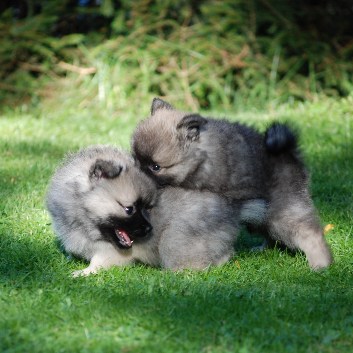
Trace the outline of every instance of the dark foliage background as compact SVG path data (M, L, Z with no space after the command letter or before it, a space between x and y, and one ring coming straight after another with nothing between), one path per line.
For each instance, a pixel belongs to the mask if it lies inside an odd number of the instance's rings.
M73 73L80 76L73 86L84 89L93 99L99 95L99 89L89 86L87 77L102 76L102 71L112 82L111 92L118 81L121 88L128 99L140 99L141 95L160 95L183 101L192 108L207 107L219 104L227 106L262 106L271 100L280 103L290 100L307 100L318 94L333 96L346 96L352 91L353 25L353 3L349 0L324 0L320 1L290 0L227 0L185 1L139 0L135 1L89 0L44 1L34 0L9 0L0 2L0 98L3 104L17 104L24 101L35 102L48 94L47 85Z

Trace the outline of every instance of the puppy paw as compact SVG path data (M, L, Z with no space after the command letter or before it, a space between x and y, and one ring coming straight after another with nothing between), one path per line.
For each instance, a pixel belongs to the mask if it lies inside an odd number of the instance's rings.
M77 270L72 273L72 277L74 278L81 277L85 277L94 274L96 274L98 270L88 267L82 270Z
M332 254L329 247L328 246L324 241L321 241L320 246L318 246L313 249L311 249L310 253L308 250L306 253L308 262L311 269L315 271L319 271L324 269L331 265L333 263L333 259Z
M319 271L324 269L328 267L332 264L333 260L331 255L327 255L319 258L314 259L310 259L309 264L310 268L315 271Z

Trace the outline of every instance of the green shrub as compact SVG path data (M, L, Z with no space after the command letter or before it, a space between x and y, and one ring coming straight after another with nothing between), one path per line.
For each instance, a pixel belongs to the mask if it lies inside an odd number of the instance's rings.
M73 33L58 37L57 33L58 23L67 23L61 19L67 15L67 2L52 1L56 6L44 6L40 13L14 22L8 12L3 13L0 34L3 39L0 51L0 78L5 92L15 93L19 96L43 93L39 89L43 84L43 77L53 79L69 77L71 90L70 96L82 95L81 102L90 97L88 104L117 108L157 95L164 96L174 102L181 101L192 109L204 108L220 104L225 107L261 107L270 102L275 104L295 100L311 99L318 94L333 96L347 96L352 90L353 68L350 63L353 47L347 36L352 27L342 14L340 22L327 23L329 6L335 6L329 0L325 0L320 8L301 1L297 3L237 0L179 1L144 0L134 1L121 1L114 7L114 2L105 0L99 8L73 10L85 17L95 11L107 19L101 30L85 34ZM336 26L337 31L331 36L325 35Z

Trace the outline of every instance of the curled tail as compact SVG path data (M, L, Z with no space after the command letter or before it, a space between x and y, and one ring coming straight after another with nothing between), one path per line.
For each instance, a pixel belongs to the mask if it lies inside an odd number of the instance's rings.
M295 133L286 125L281 123L273 123L266 131L264 140L266 149L268 152L276 155L284 153L297 153L297 137Z

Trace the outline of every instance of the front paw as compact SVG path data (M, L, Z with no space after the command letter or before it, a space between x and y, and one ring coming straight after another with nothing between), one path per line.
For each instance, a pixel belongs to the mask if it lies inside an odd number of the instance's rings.
M93 269L89 267L86 268L82 270L77 270L72 273L72 277L74 278L81 277L85 277L90 275L95 274L97 273L97 269Z

